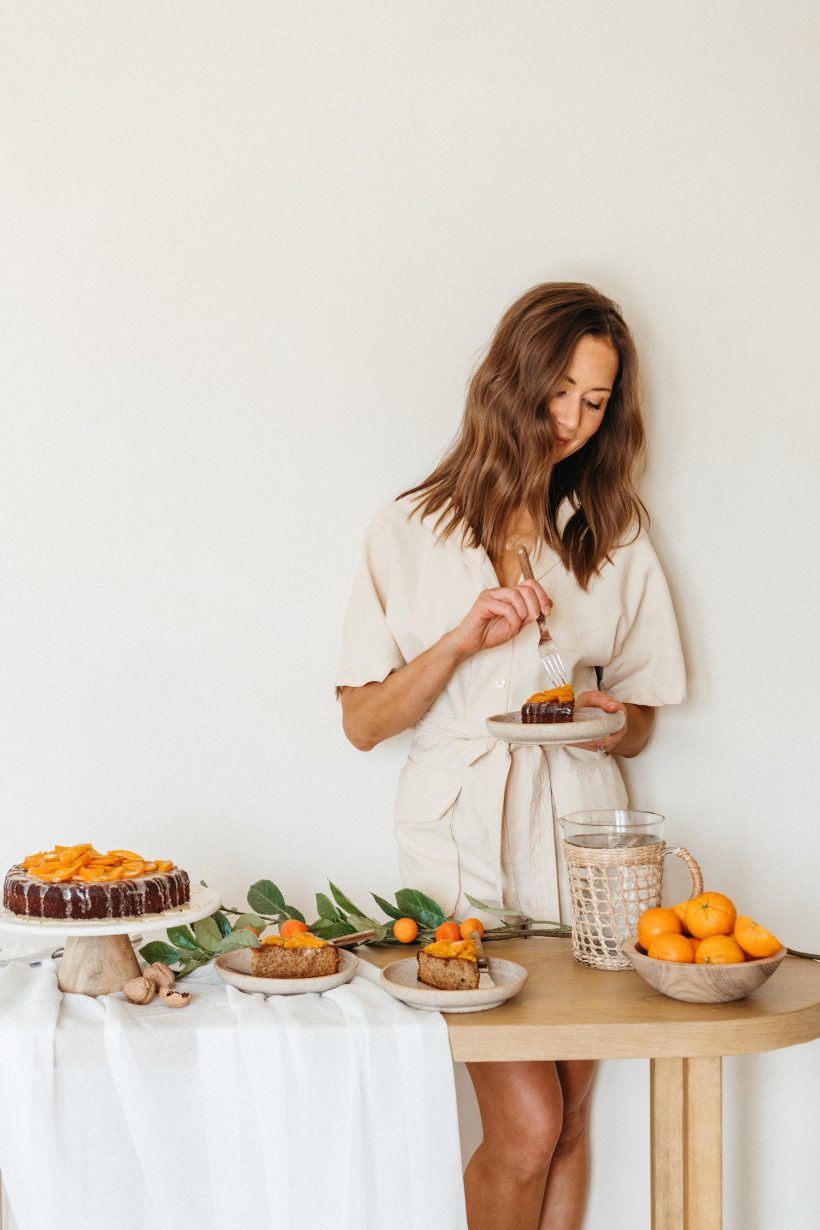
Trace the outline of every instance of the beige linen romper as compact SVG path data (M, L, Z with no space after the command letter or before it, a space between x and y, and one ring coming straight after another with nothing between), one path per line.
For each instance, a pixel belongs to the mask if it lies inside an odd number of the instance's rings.
M554 819L573 810L627 806L626 791L616 761L605 754L575 749L506 744L488 734L484 721L489 715L519 709L529 695L547 685L537 653L538 629L532 623L505 645L479 652L463 663L414 729L413 743L400 776L395 806L395 826L403 884L430 894L449 913L475 912L464 899L467 892L485 903L541 919L558 919L561 913ZM410 517L413 504L407 496L384 509L369 525L344 624L342 660L336 686L357 686L384 679L458 625L483 589L498 587L498 579L484 548L462 547L458 531L444 541L434 529L435 518ZM645 531L636 540L616 550L584 592L553 550L544 546L532 557L533 572L555 604L548 623L576 692L597 688L596 667L601 671L600 687L624 702L655 706L682 702L685 694L684 666L676 622L665 577Z

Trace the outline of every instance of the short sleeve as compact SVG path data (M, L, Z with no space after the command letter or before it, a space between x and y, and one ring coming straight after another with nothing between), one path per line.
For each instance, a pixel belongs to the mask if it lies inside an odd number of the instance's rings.
M613 564L620 573L620 613L612 659L602 667L600 686L623 702L653 706L682 703L686 696L685 669L677 622L667 582L656 554L646 534L642 532L637 540L619 549Z
M357 687L372 682L381 682L393 671L404 665L404 660L388 625L387 598L393 561L388 532L383 520L376 518L366 532L361 562L355 578L344 621L342 643L341 664L336 676L336 687L349 686Z

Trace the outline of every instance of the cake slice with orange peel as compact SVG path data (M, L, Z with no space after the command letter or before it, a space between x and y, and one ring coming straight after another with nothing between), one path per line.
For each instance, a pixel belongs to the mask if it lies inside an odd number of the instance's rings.
M438 941L428 945L417 953L418 970L417 979L428 986L442 990L456 990L477 989L479 984L479 976L475 946L470 939L457 941Z
M339 970L340 952L336 946L307 932L301 932L286 938L280 935L271 935L263 938L258 947L251 949L251 974L258 977L273 978L312 978L335 974Z

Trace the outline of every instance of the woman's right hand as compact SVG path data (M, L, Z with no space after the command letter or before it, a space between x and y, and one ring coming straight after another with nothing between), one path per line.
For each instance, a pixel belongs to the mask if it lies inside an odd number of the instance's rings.
M536 580L526 580L522 584L511 587L501 587L482 591L462 621L450 634L450 639L459 656L468 657L482 649L492 648L507 642L523 628L537 619L540 614L549 615L553 605L548 595Z

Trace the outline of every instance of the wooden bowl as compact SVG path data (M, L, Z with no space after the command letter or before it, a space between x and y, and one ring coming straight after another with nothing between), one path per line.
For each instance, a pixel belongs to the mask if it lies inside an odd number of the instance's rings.
M765 982L776 970L786 954L785 947L772 957L749 959L742 964L714 965L669 962L649 957L638 948L637 938L633 937L622 945L622 951L638 974L651 986L669 997L693 1003L722 1003L743 998Z

